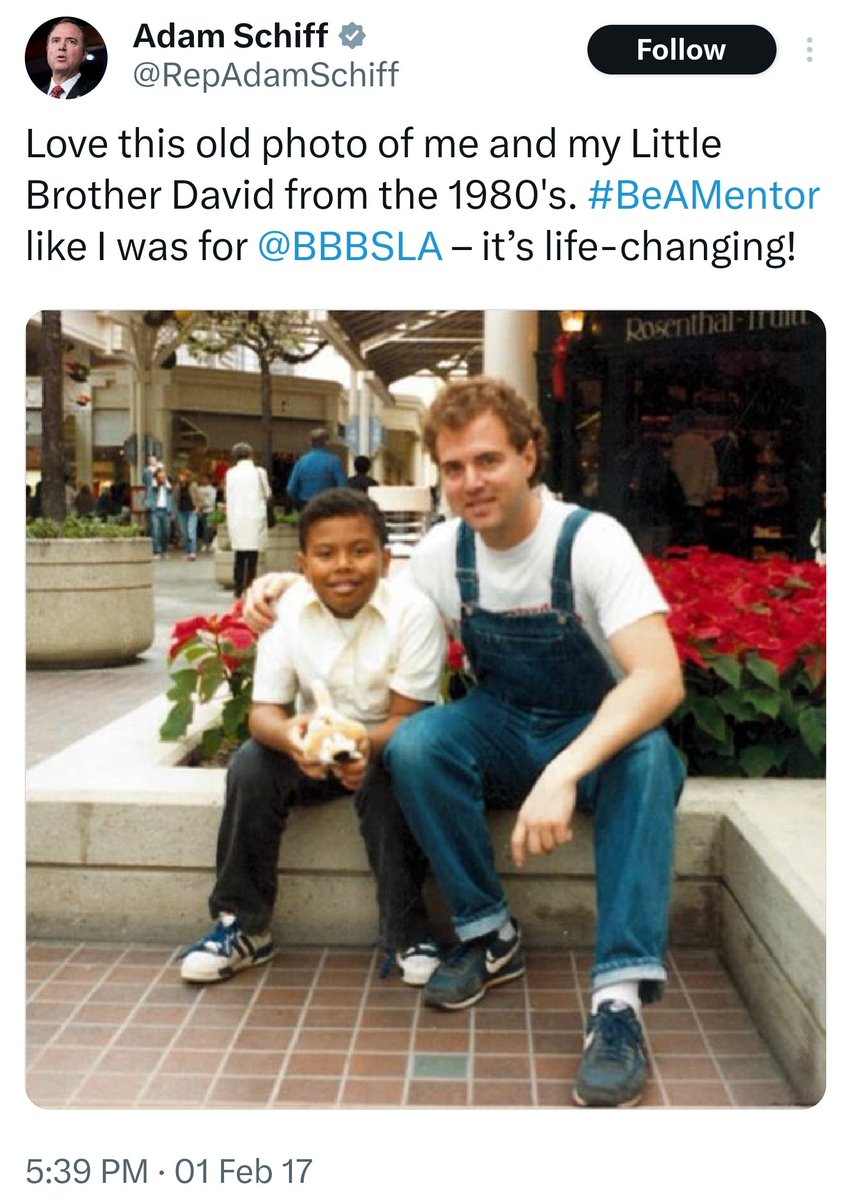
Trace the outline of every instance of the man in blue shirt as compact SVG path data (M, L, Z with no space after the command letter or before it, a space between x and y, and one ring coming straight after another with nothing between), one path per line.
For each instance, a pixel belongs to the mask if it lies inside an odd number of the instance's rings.
M310 434L311 449L297 461L291 473L287 486L287 493L297 510L301 511L312 498L323 490L334 487L346 487L347 481L342 465L338 457L327 449L329 438L328 430L323 427L315 429Z

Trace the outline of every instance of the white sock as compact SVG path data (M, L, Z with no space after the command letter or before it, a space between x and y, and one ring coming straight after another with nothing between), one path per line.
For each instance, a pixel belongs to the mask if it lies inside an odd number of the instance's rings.
M501 940L507 941L513 939L515 935L515 925L512 919L510 917L499 930L499 936Z
M630 1006L638 1016L641 1010L641 1003L639 997L639 981L633 980L603 986L593 991L591 999L592 1013L596 1013L603 1002L608 1001L620 1002Z

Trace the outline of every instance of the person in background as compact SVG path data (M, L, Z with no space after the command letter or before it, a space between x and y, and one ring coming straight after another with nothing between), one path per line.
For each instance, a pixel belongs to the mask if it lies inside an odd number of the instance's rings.
M158 464L154 472L153 484L154 488L153 506L151 510L153 553L154 560L159 560L167 551L171 542L172 520L175 509L171 483L162 464Z
M147 536L152 536L152 529L151 512L154 506L156 494L154 483L154 475L157 467L162 465L155 454L148 455L147 463L141 474L141 482L145 490L144 499L145 521L145 531Z
M197 539L198 513L200 506L200 498L197 485L189 468L184 467L179 470L177 486L175 490L175 507L183 543L186 561L195 561L197 553Z
M90 487L86 484L82 484L79 489L75 498L74 508L78 516L89 516L93 514L95 506L95 501Z
M670 464L681 486L684 498L684 505L681 517L680 541L686 546L702 544L705 540L706 534L704 510L719 482L716 456L711 443L696 427L697 421L694 412L687 410L676 415L671 422L672 442Z
M99 492L95 505L94 514L99 518L105 520L114 514L113 491L112 485L102 485Z
M216 489L207 473L201 473L198 480L197 491L199 501L198 524L198 542L202 553L208 552L215 536L216 530L211 518L216 509Z
M265 469L255 465L253 448L247 443L241 442L234 445L231 453L233 464L225 476L225 498L229 541L234 552L234 597L239 598L256 576L260 548L265 542L267 527L267 502L272 494Z
M348 482L348 486L362 491L367 492L370 487L378 486L378 481L369 474L371 463L370 458L364 455L360 455L354 458L354 464L355 474L349 477Z
M297 511L301 511L311 499L325 489L332 487L345 487L347 482L342 465L338 457L327 449L330 438L327 428L321 427L311 431L310 439L312 448L297 461L290 475L287 487L287 493Z

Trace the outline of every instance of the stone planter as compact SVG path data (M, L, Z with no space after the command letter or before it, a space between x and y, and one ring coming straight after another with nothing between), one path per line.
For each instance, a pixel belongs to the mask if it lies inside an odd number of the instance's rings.
M265 545L260 551L258 562L258 575L268 571L298 571L298 527L291 523L281 523L266 532ZM230 547L226 524L218 526L215 557L215 580L220 586L230 589L233 585L233 552Z
M27 616L26 643L27 667L39 669L62 669L111 666L129 662L152 645L155 636L152 549L149 538L98 538L90 539L35 539L27 541Z
M298 571L298 555L299 549L298 528L296 524L282 522L268 531L268 538L266 550L268 570L294 572Z

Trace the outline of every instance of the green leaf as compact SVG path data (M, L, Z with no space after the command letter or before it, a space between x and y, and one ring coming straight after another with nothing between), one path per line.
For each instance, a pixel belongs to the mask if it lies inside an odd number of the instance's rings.
M795 778L824 778L826 771L825 755L823 750L819 757L814 757L802 740L797 740L791 747L785 770L787 776Z
M799 720L800 714L805 706L803 702L797 702L792 695L788 693L784 693L781 702L781 707L779 715L781 721L789 730L796 734L799 732Z
M737 659L730 655L720 655L711 659L711 669L733 688L738 689L741 683L742 669L741 665Z
M692 700L691 710L698 725L703 731L722 744L726 742L728 733L727 727L724 716L715 699L700 696Z
M741 750L737 757L740 764L746 776L750 778L762 778L771 770L782 766L788 754L788 745L762 743L749 746Z
M194 662L201 658L212 656L215 652L211 647L200 642L189 642L182 648L181 653L188 661Z
M771 692L767 693L757 689L749 689L746 694L748 702L760 713L773 719L778 717L783 703L783 696L778 692Z
M806 707L799 713L799 727L801 735L808 749L814 758L818 759L826 746L826 711L824 706Z
M757 710L750 699L750 693L738 692L728 688L723 692L719 693L715 700L720 709L727 715L740 722L755 720L758 714Z
M205 731L202 736L201 743L201 753L204 759L210 759L218 752L223 740L223 730L219 725Z
M218 658L213 657L203 665L198 674L199 682L199 694L201 701L206 703L211 700L217 691L224 677L224 667Z
M194 707L190 699L186 701L180 701L173 706L159 730L160 738L165 741L175 741L180 739L185 733L191 721Z
M762 658L756 653L747 655L746 664L751 674L759 681L775 691L779 689L780 683L778 671L774 664Z
M250 697L248 693L244 692L231 699L222 708L222 722L225 734L231 740L243 740L247 733L246 723L250 706Z
M167 698L176 701L186 701L193 695L198 674L193 670L187 669L173 673L171 677L172 684L167 693Z

